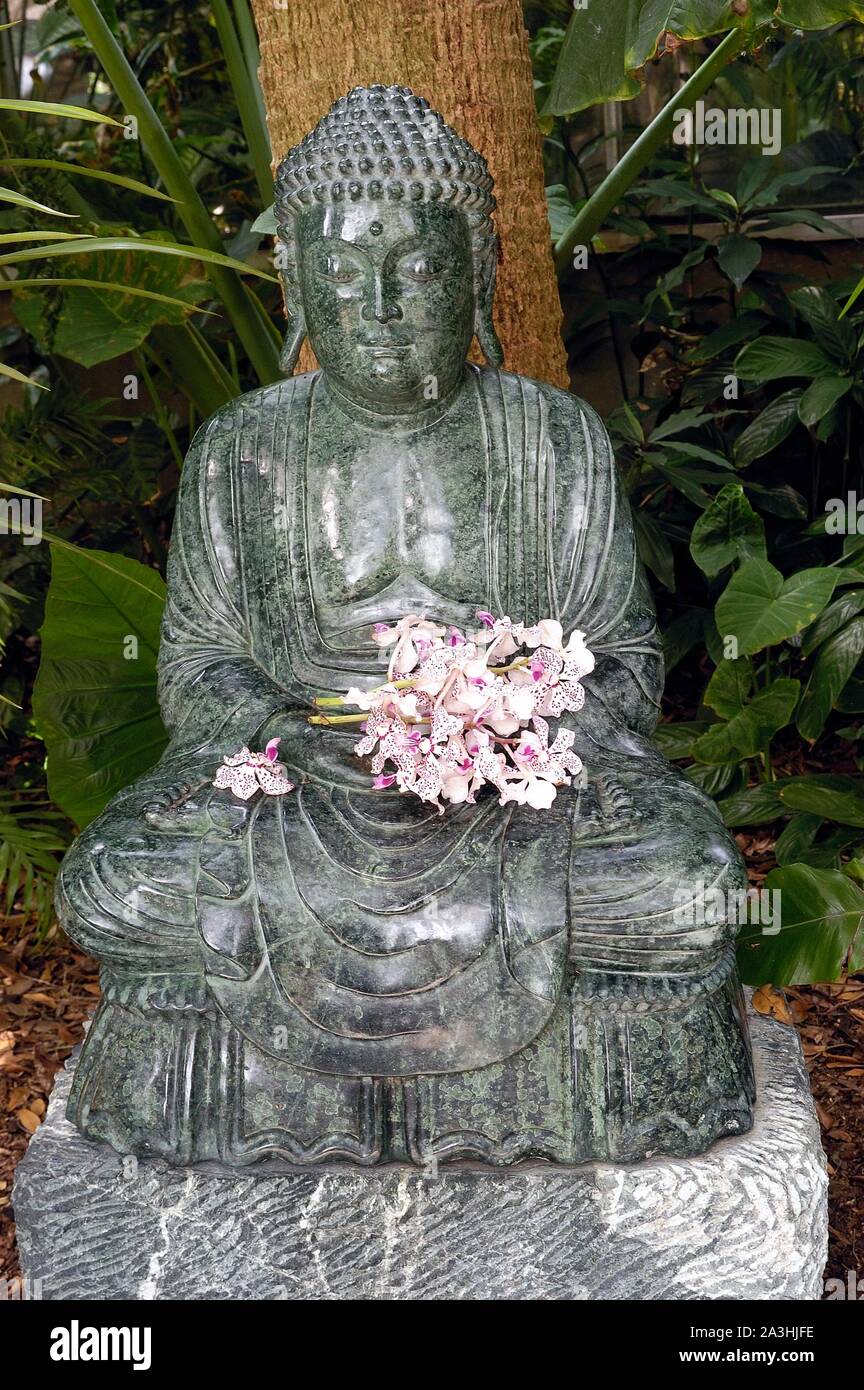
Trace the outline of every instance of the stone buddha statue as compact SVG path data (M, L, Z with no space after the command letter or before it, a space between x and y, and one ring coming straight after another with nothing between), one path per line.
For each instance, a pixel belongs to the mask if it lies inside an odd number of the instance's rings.
M289 323L283 381L232 400L199 429L185 464L172 540L159 669L161 706L171 742L159 764L117 797L71 848L59 876L59 916L72 939L102 962L103 995L77 1067L69 1115L88 1137L175 1163L386 1163L636 1160L655 1153L689 1155L750 1126L754 1082L730 925L722 913L687 912L687 906L745 886L742 861L712 802L652 746L663 676L655 617L604 425L571 393L503 372L492 312L496 259L491 180L483 158L420 98L401 88L368 87L343 97L278 167L276 202ZM371 788L368 766L353 752L357 731L308 723L314 699L385 679L371 627L415 614L463 626L480 610L582 630L597 660L583 709L569 720L586 774L543 811L484 795L439 813L413 796ZM275 739L295 792L242 800L212 782L223 756ZM321 370L290 376L307 334ZM466 360L475 336L487 365Z

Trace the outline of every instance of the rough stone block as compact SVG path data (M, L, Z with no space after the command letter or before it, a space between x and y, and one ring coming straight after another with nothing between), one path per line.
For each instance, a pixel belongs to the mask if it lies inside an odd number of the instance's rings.
M440 1168L437 1175L402 1166L365 1170L345 1166L287 1171L183 1170L156 1160L137 1162L84 1139L63 1116L72 1072L59 1076L46 1117L18 1170L13 1196L23 1270L45 1299L574 1299L618 1300L813 1299L820 1297L827 1242L827 1181L819 1131L797 1034L774 1020L751 1016L758 1091L754 1128L745 1135L721 1140L699 1158L657 1158L632 1165L593 1164L572 1169L543 1165L491 1172L464 1165Z

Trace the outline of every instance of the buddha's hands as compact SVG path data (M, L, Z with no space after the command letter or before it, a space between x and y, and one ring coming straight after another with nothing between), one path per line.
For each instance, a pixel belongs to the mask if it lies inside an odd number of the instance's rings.
M359 725L309 725L307 716L311 710L271 716L256 738L261 745L270 738L280 737L279 759L286 767L289 778L298 785L308 780L369 791L371 780L368 762L354 753L354 745L361 736Z
M150 1008L158 1012L171 1013L204 1013L210 1006L209 995L203 970L196 974L185 969L175 975L161 974L147 975L142 977L110 974L103 973L102 983L104 996L111 1001L127 1007Z
M212 786L212 778L176 782L161 790L146 803L142 809L143 819L153 828L175 833L205 833L210 824L208 812L209 796L206 790Z

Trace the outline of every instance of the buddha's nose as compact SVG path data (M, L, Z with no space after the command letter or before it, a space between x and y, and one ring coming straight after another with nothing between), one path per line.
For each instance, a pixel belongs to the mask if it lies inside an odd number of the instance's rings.
M392 320L402 320L402 309L396 304L386 304L382 303L370 304L363 304L361 315L366 320L372 319L384 325Z

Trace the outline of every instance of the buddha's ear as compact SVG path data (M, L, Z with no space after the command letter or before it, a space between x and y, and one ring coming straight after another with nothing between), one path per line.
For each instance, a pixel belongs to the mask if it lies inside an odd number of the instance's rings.
M286 335L279 359L279 363L282 374L289 377L293 374L306 334L305 316L302 308L299 304L294 314L288 309L287 330Z
M295 255L295 245L291 228L280 227L277 240L276 263L282 285L287 319L287 329L284 344L280 354L280 369L285 376L292 376L306 333L306 323L299 286Z
M498 237L490 231L479 235L475 232L474 245L475 314L474 332L486 361L491 366L501 366L504 356L502 347L494 327L493 310L498 251Z

